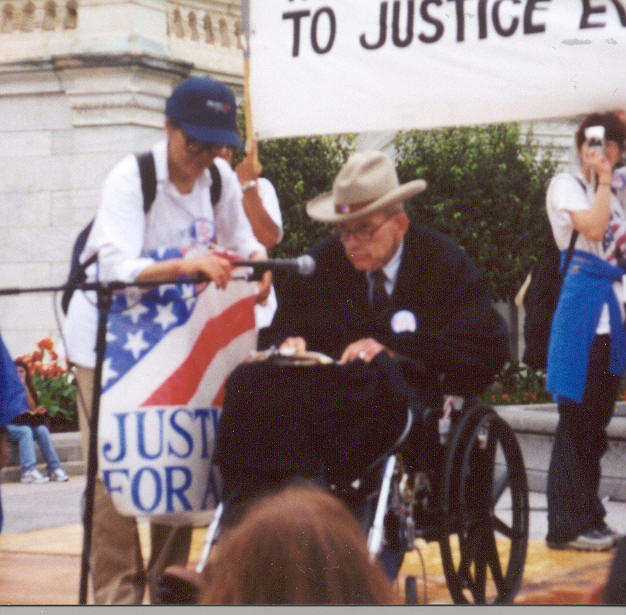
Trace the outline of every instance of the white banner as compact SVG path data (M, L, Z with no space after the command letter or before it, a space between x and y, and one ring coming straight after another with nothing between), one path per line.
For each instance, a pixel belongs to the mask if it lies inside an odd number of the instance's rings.
M434 127L568 116L594 111L609 110L626 105L626 0L250 0L250 93L255 132L260 139L288 136Z
M210 467L224 391L224 382L234 367L249 355L256 346L254 308L258 284L233 279L225 290L217 290L214 285L173 284L160 286L148 292L116 294L107 323L107 345L103 370L101 407L98 433L99 475L121 514L157 519L165 523L208 523L217 493ZM151 255L156 258L171 258L182 255L180 251L172 249Z

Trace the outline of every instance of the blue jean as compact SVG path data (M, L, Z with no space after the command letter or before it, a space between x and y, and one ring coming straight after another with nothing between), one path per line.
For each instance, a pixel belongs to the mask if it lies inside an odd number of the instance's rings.
M35 467L37 460L34 444L35 439L38 443L46 462L48 471L51 473L62 466L54 448L48 428L44 425L40 425L34 428L26 425L17 425L7 424L8 438L10 442L17 442L18 446L20 462L22 473Z

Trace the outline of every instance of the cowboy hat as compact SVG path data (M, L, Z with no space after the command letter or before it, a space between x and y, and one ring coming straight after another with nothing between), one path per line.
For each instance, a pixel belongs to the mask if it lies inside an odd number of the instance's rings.
M404 200L423 191L426 187L426 182L420 179L400 184L392 161L385 153L377 151L364 151L353 154L341 169L334 182L332 191L318 196L307 204L306 211L311 218L320 222L335 223L363 217L390 204Z

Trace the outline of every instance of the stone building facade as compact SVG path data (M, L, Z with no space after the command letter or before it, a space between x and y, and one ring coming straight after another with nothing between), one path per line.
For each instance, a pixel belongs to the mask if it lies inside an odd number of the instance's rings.
M101 182L111 166L127 152L146 150L162 133L164 103L173 86L187 76L208 74L229 84L237 92L241 91L242 68L240 0L0 0L0 217L0 288L56 286L65 282L73 239L93 215L98 204ZM24 294L0 297L0 329L12 355L32 351L36 341L45 336L59 337L57 301L51 293Z

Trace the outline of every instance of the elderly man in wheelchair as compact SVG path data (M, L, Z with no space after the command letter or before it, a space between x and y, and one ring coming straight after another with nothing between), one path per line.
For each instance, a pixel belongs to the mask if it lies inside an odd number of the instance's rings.
M418 536L440 542L445 574L454 602L511 601L519 585L526 549L528 508L524 468L515 439L507 425L489 408L470 408L470 402L491 381L508 357L507 327L492 305L487 288L476 266L451 239L433 230L410 223L403 202L426 188L422 179L400 185L391 158L380 152L355 153L338 173L332 191L309 202L306 213L315 220L334 225L334 232L309 250L316 263L315 274L306 278L291 273L279 287L279 306L270 327L260 332L259 347L277 349L265 354L266 361L238 366L228 381L214 460L224 479L223 501L235 512L238 502L296 475L323 483L350 505L369 534L369 547L391 577L396 577L404 555ZM510 498L510 520L501 519L494 507L505 490ZM496 532L508 541L504 557L496 549ZM321 354L331 362L315 362Z

